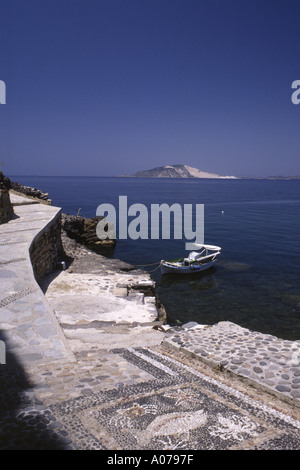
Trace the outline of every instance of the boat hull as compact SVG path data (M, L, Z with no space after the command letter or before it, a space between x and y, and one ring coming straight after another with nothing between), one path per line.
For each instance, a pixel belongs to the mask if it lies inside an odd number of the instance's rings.
M205 270L209 269L215 264L217 260L215 259L211 261L206 263L200 264L192 264L188 266L184 266L172 265L173 264L166 261L161 261L161 274L193 274L205 271Z

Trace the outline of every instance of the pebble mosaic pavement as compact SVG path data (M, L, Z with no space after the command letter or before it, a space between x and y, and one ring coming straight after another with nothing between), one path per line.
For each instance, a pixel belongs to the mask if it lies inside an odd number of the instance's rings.
M55 364L27 370L26 374L14 367L6 368L1 380L0 449L39 449L158 450L215 450L232 449L237 450L254 449L261 450L300 449L300 420L254 398L232 386L224 383L215 376L210 376L198 369L196 364L178 357L169 350L159 347L155 348L122 348L107 352L83 355L73 364Z

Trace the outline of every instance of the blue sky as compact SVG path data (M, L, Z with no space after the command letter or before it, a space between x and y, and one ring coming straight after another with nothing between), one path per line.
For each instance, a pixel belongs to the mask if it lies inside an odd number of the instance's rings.
M298 0L70 0L1 0L0 37L0 79L6 82L6 105L0 105L0 165L6 175L49 175L118 176L162 165L182 163L207 171L239 176L300 175L300 107L291 103L292 81L300 79L299 45L300 41L300 4Z

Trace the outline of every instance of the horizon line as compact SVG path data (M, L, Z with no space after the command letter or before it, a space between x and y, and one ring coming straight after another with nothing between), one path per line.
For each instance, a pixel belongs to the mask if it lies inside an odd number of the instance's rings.
M178 179L183 180L223 180L258 179L300 179L300 175L291 175L287 176L281 175L257 176L246 176L224 177L218 177L214 178L210 177L209 178L201 177L200 178L196 177L160 177L142 176L120 175L64 175L52 175L30 174L5 174L8 178L15 177L39 177L62 178L124 178L147 179L155 179L159 180L168 179L174 180Z

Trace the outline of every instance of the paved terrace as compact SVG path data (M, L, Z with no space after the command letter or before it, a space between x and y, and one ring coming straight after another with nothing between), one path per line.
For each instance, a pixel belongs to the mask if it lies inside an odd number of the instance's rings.
M144 293L152 282L148 274L138 271L123 271L122 266L83 249L66 271L57 271L47 278L41 288L35 281L29 255L29 248L35 236L47 228L61 209L11 195L17 218L0 227L0 335L6 346L6 364L1 365L0 449L53 449L150 450L245 449L300 449L300 346L298 342L291 342L247 330L231 323L224 322L208 327L191 322L180 328L161 327L156 320L157 314L154 297Z

